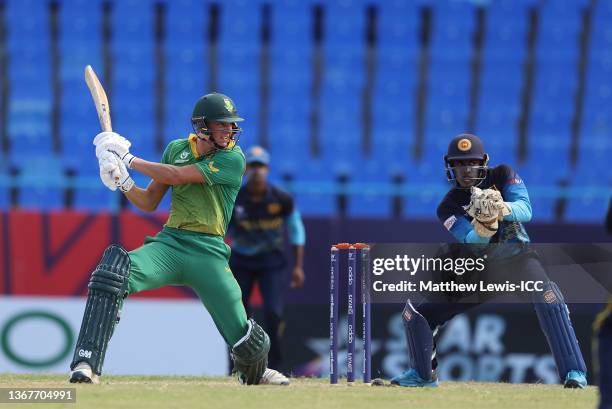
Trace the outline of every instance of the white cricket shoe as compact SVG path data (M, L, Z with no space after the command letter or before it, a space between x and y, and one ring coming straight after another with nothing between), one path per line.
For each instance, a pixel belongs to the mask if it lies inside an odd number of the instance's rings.
M98 375L93 372L89 364L85 361L78 363L76 367L71 372L70 380L69 378L70 383L87 383L98 384L100 381Z
M290 384L289 379L280 372L273 369L267 368L264 373L259 383L261 385L281 385L286 386Z

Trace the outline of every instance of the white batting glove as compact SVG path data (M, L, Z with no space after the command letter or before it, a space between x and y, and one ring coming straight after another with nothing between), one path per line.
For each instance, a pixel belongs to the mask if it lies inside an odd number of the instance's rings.
M114 180L117 187L123 192L128 192L134 187L135 183L131 177L124 162L118 160L119 177ZM110 153L114 155L116 154Z
M98 159L99 163L99 170L100 178L103 184L112 191L116 191L117 187L115 180L120 178L120 170L118 164L120 163L116 156L108 151L103 151Z
M114 192L118 187L123 193L130 191L135 184L128 171L124 163L114 154L108 151L104 151L100 153L99 163L100 167L100 177L105 185Z
M131 144L126 138L114 132L102 132L95 136L93 143L96 147L96 156L100 156L103 151L109 151L114 154L129 168L135 156L128 151Z

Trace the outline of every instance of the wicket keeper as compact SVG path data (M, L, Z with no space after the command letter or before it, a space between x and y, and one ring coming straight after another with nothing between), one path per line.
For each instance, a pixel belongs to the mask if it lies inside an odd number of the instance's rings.
M459 243L483 244L496 243L513 243L517 245L505 247L511 250L506 259L512 263L512 273L523 275L530 279L544 281L544 292L534 292L530 300L533 304L542 330L546 337L560 376L566 388L583 388L587 385L586 368L563 296L557 284L549 280L545 270L536 254L528 249L529 237L523 224L531 220L532 212L527 189L522 179L510 166L504 165L488 168L489 159L479 138L471 134L460 134L451 140L444 161L447 178L453 185L440 204L437 210L438 217L444 226ZM461 303L456 297L443 304L425 303L415 306L408 300L403 315L411 368L392 379L391 384L410 387L437 386L435 350L433 339L439 328L454 317L477 304Z

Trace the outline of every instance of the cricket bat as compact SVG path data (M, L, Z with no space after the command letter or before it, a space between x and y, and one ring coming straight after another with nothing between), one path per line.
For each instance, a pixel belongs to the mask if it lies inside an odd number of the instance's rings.
M85 69L85 80L89 89L95 105L102 131L108 132L112 131L112 126L110 114L110 108L106 94L98 78L93 69L90 65L87 65Z
M90 65L87 65L85 69L85 81L89 89L95 105L102 131L107 132L112 132L112 126L110 114L110 108L106 94L98 78L93 69ZM120 174L116 172L112 172L111 175L117 182L120 178Z

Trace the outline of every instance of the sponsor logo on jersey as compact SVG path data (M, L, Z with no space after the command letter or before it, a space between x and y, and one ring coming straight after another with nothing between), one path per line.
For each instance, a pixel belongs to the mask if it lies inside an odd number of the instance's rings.
M507 183L511 185L515 184L519 184L523 183L522 179L521 179L518 177L514 177L510 179L509 179Z
M470 140L466 138L462 138L464 139L459 140L457 144L458 149L461 151L465 152L470 150L472 146L472 144Z
M174 163L184 163L189 161L189 153L186 149L185 151L182 151L178 158L179 159L176 159Z
M281 209L281 205L278 203L271 203L269 204L268 205L268 213L272 214L276 214L280 213Z
M455 223L457 219L456 216L452 215L443 222L445 223L443 223L446 229L449 230L452 228Z
M208 163L208 167L210 171L214 173L219 172L219 169L215 167L214 166L214 161L212 161Z

